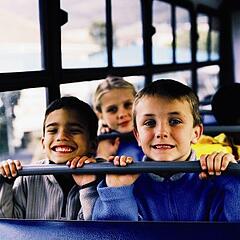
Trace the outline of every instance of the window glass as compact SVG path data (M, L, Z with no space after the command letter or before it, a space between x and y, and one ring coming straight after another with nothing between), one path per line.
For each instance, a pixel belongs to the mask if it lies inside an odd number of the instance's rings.
M0 72L16 72L37 70L41 70L41 60L40 37L39 20L38 5L38 1L27 0L23 1L17 1L1 0L0 19L0 27L1 31L0 38Z
M171 63L173 62L172 39L173 41L171 22L171 8L170 4L158 1L153 1L153 26L155 27L155 31L156 31L152 38L152 52L153 62L154 64Z
M197 17L197 30L198 34L197 51L197 60L200 61L208 61L207 42L209 31L209 29L208 16L203 14L198 14Z
M206 100L210 99L217 89L219 85L219 69L220 69L218 65L213 65L215 66L209 66L200 68L197 70L198 82L198 92L199 100L205 102L206 102Z
M191 79L191 72L189 71L178 71L174 72L170 72L158 74L153 75L153 81L157 80L158 79L171 79L184 83L186 85L190 86L190 87L192 86Z
M218 60L219 58L219 41L220 41L219 39L220 35L219 30L219 19L215 17L213 17L212 19L212 23L211 40L211 54L210 56L211 60Z
M179 62L189 62L191 61L191 57L190 38L190 30L191 28L189 11L185 9L178 7L176 7L176 61Z
M46 106L45 89L43 88L35 88L33 89L28 89L16 91L2 92L0 94L0 159L4 160L8 158L21 160L24 164L32 161L35 157L39 159L39 158L43 157L40 141L42 129L44 114Z
M100 67L107 66L106 38L106 23L105 4L105 0L100 0L96 1L90 0L83 0L79 1L71 0L61 0L61 7L64 11L68 12L68 22L62 26L62 64L63 68L77 68L96 67Z
M113 40L113 66L120 66L143 65L143 49L142 32L140 0L120 0L122 1L116 0L112 0L112 18Z
M92 106L93 95L97 87L101 80L92 80L94 81L89 81L73 83L61 84L60 86L61 96L65 96L69 95L77 97L82 100L86 102Z

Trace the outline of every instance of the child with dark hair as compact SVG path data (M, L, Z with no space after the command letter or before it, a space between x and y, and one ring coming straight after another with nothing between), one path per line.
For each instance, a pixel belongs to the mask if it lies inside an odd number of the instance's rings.
M194 173L163 174L151 173L145 173L141 174L131 174L123 175L107 174L105 180L100 182L97 188L99 195L93 210L93 220L130 220L183 221L240 221L240 204L239 200L240 188L240 178L236 176L223 175L205 180L200 180L198 174ZM198 99L191 88L179 82L172 80L164 79L153 82L139 92L136 96L133 106L134 132L138 142L146 156L146 160L178 162L185 161L196 161L195 153L190 146L197 142L203 131L199 110L199 104ZM203 156L200 161L203 170L207 170L210 175L220 175L226 168L229 162L236 162L232 154L217 153ZM131 162L129 158L116 156L112 162L116 165L125 166Z
M17 176L18 171L22 168L20 160L7 160L0 163L1 182L0 185L0 217L5 218L40 219L84 219L88 218L88 205L82 206L82 199L84 196L84 186L93 187L97 177L90 175L71 175L67 174L57 175L44 175L22 176ZM80 167L85 163L95 162L94 157L97 145L96 141L98 124L97 117L91 107L86 103L75 97L63 97L52 102L46 109L43 127L42 146L46 153L48 159L40 161L43 164L65 164L72 168ZM88 188L88 195L92 191Z

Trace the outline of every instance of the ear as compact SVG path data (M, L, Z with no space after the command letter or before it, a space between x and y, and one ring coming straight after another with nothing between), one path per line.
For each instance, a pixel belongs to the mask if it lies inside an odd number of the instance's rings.
M141 146L141 143L139 138L139 134L137 130L137 129L134 128L133 131L133 133L138 143L138 146Z
M197 142L203 133L203 126L204 125L200 124L196 126L195 125L193 132L193 134L191 142L193 144L197 143Z
M41 137L41 143L44 150L45 148L45 143L44 142L45 138L43 137Z

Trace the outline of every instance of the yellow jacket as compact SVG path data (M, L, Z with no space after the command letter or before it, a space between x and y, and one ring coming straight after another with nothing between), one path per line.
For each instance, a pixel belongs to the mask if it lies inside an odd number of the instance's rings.
M209 154L215 151L219 152L221 151L227 153L232 153L232 149L229 143L225 134L223 133L220 134L214 137L209 136L205 135L202 135L196 144L192 144L192 149L195 150L197 159L199 159L202 154ZM237 147L239 156L240 156L240 145L235 146Z

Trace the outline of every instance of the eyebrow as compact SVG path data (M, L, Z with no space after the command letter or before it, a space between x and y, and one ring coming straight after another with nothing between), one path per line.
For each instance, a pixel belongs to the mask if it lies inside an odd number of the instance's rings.
M177 111L172 112L166 113L169 115L180 115L181 113ZM156 114L151 113L148 113L144 114L144 116L155 116Z
M84 125L79 123L67 123L67 126L72 126L82 128L84 129ZM46 128L50 127L54 127L60 125L56 122L52 122L54 123L50 123L46 125Z

